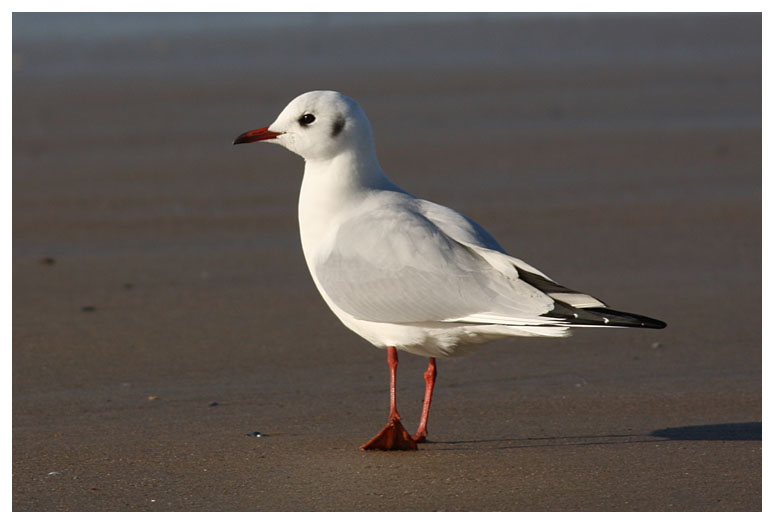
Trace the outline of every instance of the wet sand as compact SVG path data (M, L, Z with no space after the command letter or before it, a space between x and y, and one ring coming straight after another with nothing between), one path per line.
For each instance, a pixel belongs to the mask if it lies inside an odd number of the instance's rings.
M292 42L279 46L274 27L224 29L228 18L205 34L156 30L137 36L24 38L15 18L13 108L13 510L382 511L526 511L530 510L761 511L761 18L753 15L624 15L424 20L416 23L357 23L332 17L303 23ZM613 307L664 319L667 330L578 330L571 339L518 339L488 344L468 358L441 361L428 442L416 453L362 453L357 448L380 428L387 415L387 371L383 353L343 328L319 297L307 273L298 240L296 206L303 161L280 148L266 145L231 147L231 140L245 130L269 124L288 101L302 91L337 88L359 100L373 123L382 167L393 180L416 195L454 207L483 224L506 249L568 286L595 294ZM409 428L417 424L425 359L400 354L398 407Z

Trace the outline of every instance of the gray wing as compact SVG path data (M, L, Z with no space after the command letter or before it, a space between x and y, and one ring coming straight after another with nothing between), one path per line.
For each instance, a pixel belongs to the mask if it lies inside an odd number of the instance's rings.
M338 307L358 319L379 322L408 323L489 318L516 324L537 324L547 319L538 317L553 309L553 299L520 279L515 271L509 274L498 269L474 249L452 238L424 214L425 201L414 201L413 205L387 205L359 214L342 225L313 262L317 279L328 296ZM447 228L458 228L465 241L480 239L476 244L485 242L494 248L500 248L488 234L471 223L447 208L440 207L447 216Z
M447 235L453 239L464 244L488 249L504 253L506 252L495 239L482 227L474 221L450 208L428 201L417 199L416 205L420 213L431 221Z
M446 207L427 201L418 201L418 205L423 214L433 222L447 235L468 247L506 275L517 277L555 300L573 308L593 308L606 306L602 301L585 293L579 292L558 284L539 270L519 259L509 256L491 235L475 222ZM488 317L497 323L497 316L476 315L474 320L485 321Z

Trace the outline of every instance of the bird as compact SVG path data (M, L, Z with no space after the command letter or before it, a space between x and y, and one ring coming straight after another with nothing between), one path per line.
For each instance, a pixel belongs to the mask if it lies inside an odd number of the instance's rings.
M346 327L386 353L390 376L390 407L387 425L360 449L365 450L417 450L417 444L427 441L429 412L437 374L436 359L464 355L487 341L516 336L565 337L573 327L632 327L660 329L667 325L661 320L611 309L594 296L565 287L529 264L508 254L484 228L456 210L413 196L391 181L379 165L371 123L357 101L336 91L321 90L304 93L290 101L271 125L241 133L232 144L260 142L279 144L305 160L298 205L298 216L302 249L311 277L324 302ZM398 350L428 358L423 405L418 430L411 436L403 426L396 404Z

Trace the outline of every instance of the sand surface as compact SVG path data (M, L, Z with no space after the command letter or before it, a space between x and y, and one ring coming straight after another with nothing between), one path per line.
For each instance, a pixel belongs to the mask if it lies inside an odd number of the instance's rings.
M669 15L477 17L218 17L209 23L195 17L74 18L70 16L14 15L13 111L13 510L302 511L761 510L761 18L757 15ZM230 146L238 133L269 124L291 98L310 89L337 89L359 99L373 123L382 166L394 181L416 195L454 207L483 224L506 249L570 287L593 293L614 307L664 319L667 330L578 330L570 340L520 339L492 343L463 360L441 360L428 442L416 453L362 453L357 448L380 428L387 415L387 371L384 354L342 327L319 297L308 275L298 240L295 208L303 162L283 149L266 145ZM425 359L400 354L398 402L408 428L417 424Z

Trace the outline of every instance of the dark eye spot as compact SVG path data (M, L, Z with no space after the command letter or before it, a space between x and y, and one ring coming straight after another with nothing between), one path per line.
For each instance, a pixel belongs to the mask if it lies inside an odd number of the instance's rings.
M315 117L313 114L307 113L299 117L298 121L300 125L305 126L309 125L315 121Z
M340 116L337 119L334 123L332 127L332 131L331 136L334 137L341 133L345 126L345 119Z

